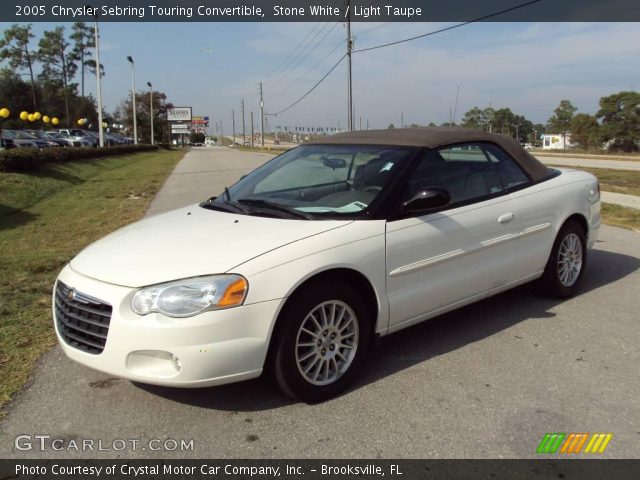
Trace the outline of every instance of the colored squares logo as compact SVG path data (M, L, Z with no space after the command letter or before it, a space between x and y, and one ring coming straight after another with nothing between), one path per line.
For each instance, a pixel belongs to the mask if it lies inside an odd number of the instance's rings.
M613 436L612 433L550 433L546 433L535 452L541 454L553 454L557 453L566 454L574 454L583 453L600 454L604 452Z

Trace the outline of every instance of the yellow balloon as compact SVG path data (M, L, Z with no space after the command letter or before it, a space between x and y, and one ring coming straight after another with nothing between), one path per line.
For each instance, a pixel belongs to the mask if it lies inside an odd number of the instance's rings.
M32 114L28 114L28 120L31 122L33 122L35 119L34 115Z
M77 121L78 125L82 125L84 123L83 120L84 119L80 119Z
M59 123L59 119L57 117L53 117L51 120L52 124L54 125L58 125Z
M39 112L35 112L33 115L35 120L40 120L41 118L41 113Z
M0 109L0 117L4 118L8 118L10 116L10 112L7 108L4 108Z
M20 119L24 121L26 121L28 119L29 113L25 111L22 111L20 114Z
M44 115L42 118L43 122L45 123L49 123L50 119L47 115Z
M103 128L107 128L108 127L108 123L104 122L103 123Z

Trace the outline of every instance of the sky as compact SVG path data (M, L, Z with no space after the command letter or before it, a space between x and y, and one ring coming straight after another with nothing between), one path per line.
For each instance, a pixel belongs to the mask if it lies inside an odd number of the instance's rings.
M546 122L561 99L568 99L583 113L597 112L599 98L619 91L640 89L639 23L496 23L484 22L467 25L450 31L391 47L353 54L353 87L356 125L385 128L391 123L422 124L447 122L454 111L458 122L466 111L475 106L507 107L535 122ZM263 82L265 111L269 114L281 111L304 95L345 53L346 28L341 23L116 23L101 23L101 61L106 69L102 89L105 109L110 112L131 92L131 75L127 55L135 59L137 90L146 90L149 81L176 106L193 106L193 115L208 115L215 122L221 122L226 134L231 133L232 109L236 111L236 131L241 129L240 103L244 98L247 131L252 110L258 130L259 108L258 83ZM347 119L347 63L345 59L310 95L286 112L267 116L268 126L345 127ZM436 30L453 24L429 23L359 23L351 24L356 50ZM43 31L62 24L70 31L71 24L36 23L33 27L37 40ZM95 93L95 77L88 76L87 92ZM10 24L0 22L3 31Z

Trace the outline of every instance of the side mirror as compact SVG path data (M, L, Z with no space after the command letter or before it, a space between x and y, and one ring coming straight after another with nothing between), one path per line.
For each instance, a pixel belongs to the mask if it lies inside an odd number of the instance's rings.
M345 168L347 164L346 160L341 158L335 157L324 157L323 162L324 166L334 169L334 170L338 168Z
M412 214L421 213L425 213L431 210L446 206L451 202L451 196L447 190L440 188L429 188L419 192L410 199L402 204L402 208L403 212Z

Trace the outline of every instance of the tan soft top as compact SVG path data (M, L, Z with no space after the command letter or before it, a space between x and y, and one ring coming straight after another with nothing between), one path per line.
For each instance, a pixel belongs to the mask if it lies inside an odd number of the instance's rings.
M491 134L478 130L462 128L436 127L431 128L423 127L417 128L405 128L377 130L356 131L328 136L313 140L310 144L326 145L330 144L343 145L348 144L371 145L385 145L436 148L458 143L473 142L487 142L496 144L510 154L534 182L549 176L551 172L546 166L526 151L513 139L500 135Z

